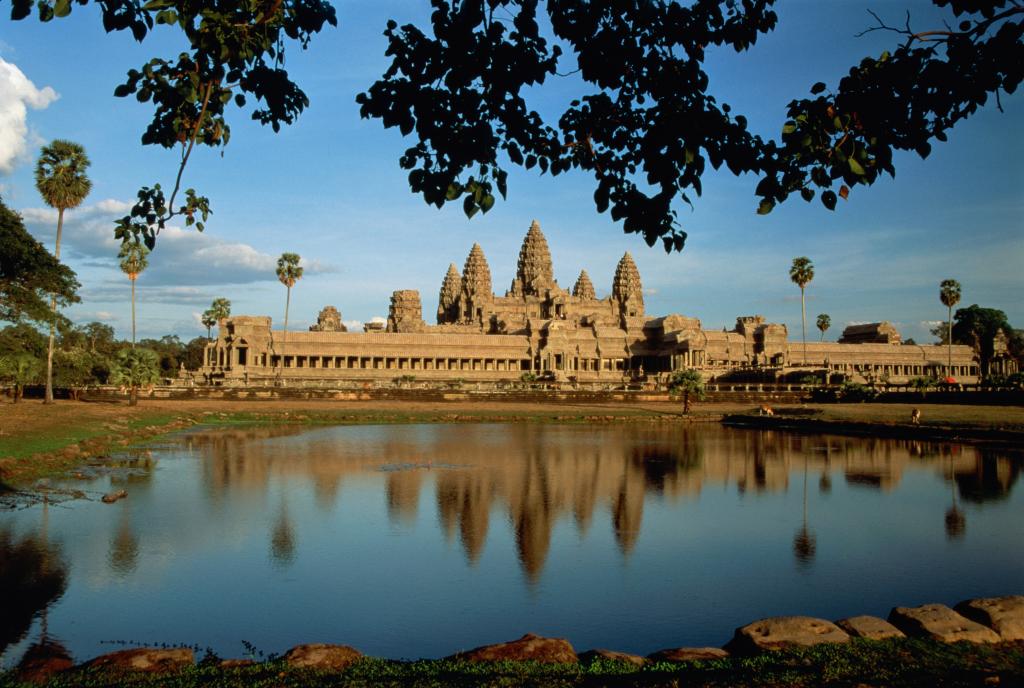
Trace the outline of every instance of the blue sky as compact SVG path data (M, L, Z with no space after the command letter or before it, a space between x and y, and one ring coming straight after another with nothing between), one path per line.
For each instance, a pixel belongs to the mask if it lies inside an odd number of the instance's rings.
M339 27L318 35L305 53L291 45L286 66L312 102L296 123L276 134L233 111L231 143L222 151L198 150L186 171L185 184L210 197L214 212L204 233L173 227L161 234L147 270L138 280L138 324L141 337L176 333L185 340L205 332L197 318L216 296L231 298L235 314L268 314L281 323L286 293L274 275L275 260L284 250L301 254L307 273L293 290L290 324L304 329L324 305L336 305L347 322L386 316L389 296L395 289L419 289L427 322L432 322L441 283L449 262L461 267L474 240L484 247L499 295L509 287L523 236L533 218L539 219L550 244L557 281L568 289L585 267L601 297L609 292L616 262L628 249L640 267L649 315L679 313L700 318L706 328L732 327L738 315L760 314L800 335L799 291L787 278L792 257L809 255L817 269L808 291L808 319L829 312L834 340L846 324L889 319L908 337L931 342L927 328L946 314L938 298L938 282L953 277L963 284L963 303L1002 308L1016 327L1024 327L1024 141L1024 96L1003 96L1004 114L990 106L956 128L925 162L910 153L896 156L897 177L854 192L834 213L793 198L766 216L756 216L755 177L712 172L704 177L704 196L680 213L689 237L684 253L666 255L594 210L591 178L577 172L555 178L510 167L508 200L467 221L458 203L437 211L412 194L396 160L411 141L359 116L354 99L386 69L384 22L426 21L427 2L337 2ZM75 6L72 16L46 25L0 17L0 192L38 238L52 248L56 214L44 206L34 187L31 170L40 145L59 137L83 143L92 159L90 198L67 216L61 257L80 274L82 302L67 311L75 321L105 320L124 338L130 333L129 283L116 266L112 227L142 184L172 185L178 152L142 146L138 140L151 115L145 105L111 96L127 70L156 55L172 56L184 48L169 29L138 46L127 34L106 35L94 8ZM860 58L894 47L897 36L879 31L857 39L855 34L872 24L869 8L898 25L909 7L914 28L940 26L941 16L929 3L895 0L786 1L779 4L779 27L744 54L721 49L711 52L708 67L714 95L748 117L753 131L774 138L783 124L786 104L820 80L833 85ZM532 106L554 119L568 101L585 92L576 77L552 80L530 94Z

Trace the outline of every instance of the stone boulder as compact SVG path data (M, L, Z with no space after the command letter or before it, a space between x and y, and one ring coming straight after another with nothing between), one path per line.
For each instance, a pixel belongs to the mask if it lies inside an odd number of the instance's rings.
M928 604L912 608L896 607L889 614L889 621L908 635L933 639L945 642L967 641L978 643L986 643L999 642L1000 638L996 632L989 628L964 617L943 604Z
M691 647L682 647L680 648L674 648L664 649L648 655L647 659L656 662L680 662L703 661L727 658L730 656L728 651L718 648L706 647L695 648Z
M510 661L533 661L543 663L578 663L578 657L573 647L567 640L558 638L547 638L528 633L518 640L483 646L452 655L449 659L473 662Z
M138 648L101 655L84 664L84 668L115 672L134 671L152 673L173 673L194 665L194 654L192 648L172 648L168 649L154 648Z
M784 616L766 618L736 629L734 636L725 649L737 654L752 654L767 651L779 650L797 646L809 646L824 643L847 643L850 637L847 633L831 622L823 619L804 616Z
M1004 641L1017 640L1024 640L1024 595L1011 595L1002 597L974 599L963 601L956 605L954 609L963 616L971 620L992 628Z
M638 655L611 650L603 649L593 649L580 654L578 661L588 663L598 659L606 661L626 663L638 667L643 666L646 661L644 657Z
M293 668L312 669L327 671L342 671L362 657L360 652L349 646L318 643L295 646L286 653L283 658L287 665Z
M853 637L875 640L880 640L890 638L904 638L905 634L889 622L876 616L862 615L837 620L836 625Z

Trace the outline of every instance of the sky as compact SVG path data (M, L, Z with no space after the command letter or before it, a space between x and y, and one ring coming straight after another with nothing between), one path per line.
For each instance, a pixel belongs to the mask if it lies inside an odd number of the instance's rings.
M174 225L161 232L149 266L136 283L139 337L206 335L199 316L216 297L228 297L234 314L270 315L278 328L284 319L285 291L273 272L281 252L300 253L306 274L292 290L289 328L306 329L324 305L335 305L351 328L387 315L390 293L401 288L420 290L425 321L433 322L440 287L450 262L461 268L474 241L480 243L490 264L495 292L502 295L514 277L519 247L532 220L538 219L548 240L558 283L568 289L586 268L600 298L610 293L615 264L629 250L639 266L649 316L677 313L700 319L705 328L733 328L737 317L756 314L787 325L794 340L800 333L800 295L787 273L794 256L809 256L816 276L807 289L809 337L817 314L829 313L833 324L825 339L836 339L848 324L887 320L920 343L935 341L927 331L947 315L938 295L939 282L950 277L963 284L962 303L1002 309L1015 327L1024 328L1024 95L1002 96L1002 114L991 104L954 129L925 161L910 153L895 155L896 176L856 190L832 212L794 197L766 216L757 216L756 176L710 171L703 179L704 195L679 214L689 238L682 254L650 247L594 208L592 178L578 171L555 178L509 166L508 199L469 220L457 202L438 210L411 193L397 159L413 140L359 116L355 96L369 87L387 68L383 31L388 18L425 25L430 3L410 0L335 2L340 25L315 36L308 51L289 45L286 67L312 103L296 122L276 134L237 109L228 112L232 138L225 149L194 151L183 182L210 198L213 211L204 233ZM142 185L172 186L179 153L140 144L152 112L143 104L111 95L127 71L155 56L172 57L185 48L181 39L166 27L139 45L126 33L104 34L96 8L74 5L72 16L46 24L0 16L0 195L39 240L53 250L57 214L41 201L31 175L40 146L56 138L82 143L91 158L92 192L82 206L66 214L61 258L79 274L81 302L65 311L78 324L98 320L114 326L119 337L130 336L130 283L117 266L113 227ZM944 13L918 0L780 1L778 28L745 53L719 48L709 52L710 90L766 138L778 138L787 104L819 80L834 85L860 58L894 48L898 36L879 31L856 37L873 23L869 8L892 24L902 24L908 9L915 31L940 26ZM556 78L528 93L529 103L553 121L571 99L591 91L577 77ZM570 53L558 71L576 68Z

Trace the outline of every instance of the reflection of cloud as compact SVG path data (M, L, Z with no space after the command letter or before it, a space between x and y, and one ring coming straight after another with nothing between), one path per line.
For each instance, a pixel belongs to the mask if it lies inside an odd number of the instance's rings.
M45 109L60 96L49 86L39 89L31 82L17 66L0 57L0 174L8 174L12 172L15 165L25 154L29 136L27 121L27 106L36 109Z

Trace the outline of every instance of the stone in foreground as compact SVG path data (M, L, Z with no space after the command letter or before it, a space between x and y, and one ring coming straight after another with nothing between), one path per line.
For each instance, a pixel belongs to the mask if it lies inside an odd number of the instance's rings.
M923 637L946 642L968 641L978 643L994 643L1000 640L998 634L993 630L964 617L943 604L928 604L912 608L896 607L889 614L889 621L910 636Z
M298 645L292 648L284 655L283 659L291 668L314 669L328 671L342 671L362 657L361 653L350 646L318 643Z
M804 616L782 616L763 619L737 629L726 649L737 654L751 654L784 649L797 646L809 646L824 643L847 643L850 637L847 633L831 622L823 619Z
M680 648L674 648L664 649L648 655L649 660L657 662L680 662L703 661L721 659L729 657L729 652L720 648L704 647L697 648L691 647L682 647Z
M992 628L1004 641L1017 640L1024 640L1024 595L1011 595L1001 597L972 599L961 602L955 606L954 610L968 619Z
M625 663L639 667L644 665L646 661L644 657L638 655L606 649L593 649L579 654L579 661L584 662L590 662L599 659L601 660Z
M853 637L874 640L879 640L891 638L904 638L905 634L889 622L878 617L867 615L862 615L837 620L836 625Z
M543 663L578 663L578 657L573 647L567 640L559 638L547 638L528 633L518 640L485 646L452 655L450 659L473 662L510 661L533 661Z
M151 673L169 673L181 670L194 665L194 654L191 648L173 648L169 649L153 648L139 648L120 651L99 656L85 664L85 668L109 671L135 671Z

